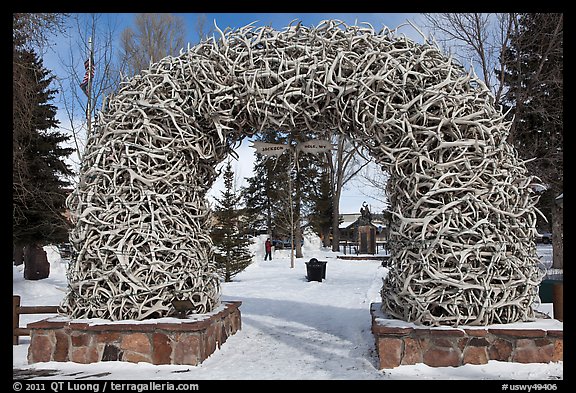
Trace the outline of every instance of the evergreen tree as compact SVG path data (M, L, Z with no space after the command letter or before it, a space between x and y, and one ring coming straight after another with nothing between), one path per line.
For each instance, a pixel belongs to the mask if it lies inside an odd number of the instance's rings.
M226 282L230 282L234 276L244 270L252 261L253 254L251 255L248 248L251 241L241 230L242 224L238 207L240 202L241 196L235 193L233 189L233 180L234 174L229 161L223 174L225 187L223 191L220 199L216 198L215 215L217 222L212 232L212 239L215 246L215 258L217 271L221 278Z
M332 197L330 191L330 180L327 171L327 164L324 159L326 154L321 154L307 153L300 151L297 157L297 164L295 169L294 186L295 217L297 224L295 227L295 239L296 257L299 258L303 257L301 247L303 237L302 232L305 227L309 227L319 234L327 229L325 225L327 221L331 223L331 215ZM321 139L316 135L305 132L295 134L299 144L308 140Z
M515 146L520 156L527 160L527 167L530 172L540 178L547 187L546 195L540 199L538 208L543 212L548 214L548 222L552 224L554 255L554 267L562 267L563 244L562 239L563 225L562 212L554 203L554 198L563 191L563 14L551 13L529 13L520 15L516 32L512 35L510 44L502 54L506 71L503 76L506 92L503 97L503 105L511 110L508 115L513 121L510 133L510 140Z
M60 147L61 143L68 141L69 137L54 129L59 123L56 117L56 108L50 102L56 92L49 87L54 78L44 66L42 61L33 50L14 44L13 63L13 244L18 247L29 245L42 245L67 241L69 224L64 215L65 209L66 188L71 184L65 178L72 175L72 170L63 160L72 153L73 149Z
M258 153L257 152L253 170L253 176L246 179L248 184L242 191L242 195L246 205L246 213L255 219L250 223L252 231L256 232L262 228L266 228L268 234L275 239L279 239L285 235L281 228L276 228L276 219L282 210L286 208L282 203L285 199L286 194L284 190L288 185L288 167L290 164L290 159L287 154L276 157L265 156ZM272 130L266 130L255 139L257 140L269 143L274 143L283 144L287 143L286 137L281 135L278 131Z
M279 156L264 156L258 153L253 171L254 176L247 179L248 185L243 191L248 213L259 214L260 219L254 222L257 227L268 227L268 233L275 239L284 239L289 240L293 235L297 258L302 257L301 244L302 236L301 229L305 226L313 224L309 220L318 221L322 219L319 215L326 213L325 209L320 211L318 206L322 203L317 199L329 197L326 193L321 190L323 184L321 180L325 165L318 155L299 152L298 157L285 153ZM301 131L292 131L288 133L283 133L276 130L267 130L257 136L257 140L269 143L289 144L295 147L303 141L317 137ZM319 225L312 225L315 230L319 229Z
M559 190L563 185L563 39L563 29L562 14L548 14L535 13L521 15L519 19L519 27L512 37L510 46L502 54L507 71L504 75L504 82L507 88L502 104L512 109L508 116L513 119L510 135L511 140L522 157L535 159L527 163L530 170L550 186Z
M330 230L332 225L333 203L333 198L332 198L330 178L328 171L324 168L319 174L316 187L312 188L313 194L311 198L312 205L310 214L308 218L310 226L314 229L315 232L321 235L323 246L327 248L330 244Z

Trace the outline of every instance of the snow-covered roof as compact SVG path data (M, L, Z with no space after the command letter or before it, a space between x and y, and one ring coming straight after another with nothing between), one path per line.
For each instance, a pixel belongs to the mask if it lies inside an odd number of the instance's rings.
M342 221L339 225L339 229L344 229L353 224L357 219L350 219Z
M351 213L347 214L340 214L342 221L339 225L339 229L344 229L355 223L361 216L361 214L355 213ZM386 221L380 218L376 217L373 216L373 219L371 220L371 224L377 227L381 226L384 227L386 226Z

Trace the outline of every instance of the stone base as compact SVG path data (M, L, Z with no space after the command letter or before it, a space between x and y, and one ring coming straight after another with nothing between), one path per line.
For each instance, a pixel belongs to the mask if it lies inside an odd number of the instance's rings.
M241 329L241 317L239 307L242 302L224 302L216 311L201 315L192 315L185 319L169 318L141 321L128 321L72 320L60 317L51 318L29 324L31 340L28 352L28 363L53 361L62 362L93 363L103 361L148 362L153 364L194 365L200 364L225 342L227 338Z
M461 366L467 364L485 364L490 360L523 363L549 363L563 360L563 323L551 319L532 322L484 326L440 327L427 327L387 317L381 312L381 303L373 303L370 310L372 317L372 331L374 335L379 359L379 369L388 369L403 365L413 365L421 362L432 367Z

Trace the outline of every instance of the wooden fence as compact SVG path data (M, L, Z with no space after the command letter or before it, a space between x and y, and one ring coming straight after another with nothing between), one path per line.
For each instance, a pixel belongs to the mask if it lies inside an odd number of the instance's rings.
M342 249L345 256L346 255L350 254L350 255L354 254L358 255L360 249L359 242L355 241L346 240L342 240L339 244L339 250ZM388 253L388 245L386 241L375 241L376 250L376 254L380 253L380 249Z
M20 327L20 314L57 314L59 311L59 306L21 306L20 303L21 299L19 295L13 295L13 345L19 345L19 336L30 336L30 329L26 328Z

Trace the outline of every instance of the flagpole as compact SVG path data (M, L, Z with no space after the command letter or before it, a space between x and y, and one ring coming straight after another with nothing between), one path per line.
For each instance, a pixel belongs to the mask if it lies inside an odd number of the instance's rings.
M87 95L88 97L86 114L87 124L87 139L90 137L91 133L92 124L91 120L92 104L92 71L93 63L92 65L93 59L93 44L92 37L89 37L89 42L88 40L90 54L89 52L88 67L88 84Z

